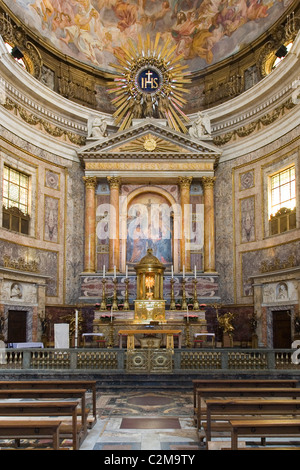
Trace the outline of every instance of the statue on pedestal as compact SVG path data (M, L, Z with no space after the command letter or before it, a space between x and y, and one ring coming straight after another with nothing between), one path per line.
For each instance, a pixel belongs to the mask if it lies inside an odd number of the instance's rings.
M107 137L107 123L104 117L97 117L93 120L90 135L89 137L92 138L98 139Z
M206 114L202 112L198 112L197 115L196 119L193 121L192 125L189 129L189 133L191 137L197 139L201 140L209 138L211 138L211 131L210 118Z

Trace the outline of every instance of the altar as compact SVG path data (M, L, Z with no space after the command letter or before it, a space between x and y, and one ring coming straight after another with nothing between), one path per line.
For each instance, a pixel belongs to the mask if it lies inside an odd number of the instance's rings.
M115 277L114 286L113 304L109 315L103 313L103 307L106 303L105 288L102 293L102 300L99 310L95 312L95 317L93 323L93 331L95 335L101 334L106 346L110 348L117 347L121 348L126 347L128 352L137 349L157 349L174 350L174 338L178 339L175 345L179 348L184 347L193 347L195 335L208 333L204 310L200 310L195 291L194 304L196 311L191 315L187 306L182 310L178 311L174 309L166 312L166 301L164 297L164 273L166 268L160 260L154 255L152 249L148 248L147 252L134 267L136 274L136 297L133 302L135 310L129 309L121 312L113 308L116 298L117 282ZM185 278L183 284L183 301L186 302L185 287ZM125 299L128 297L125 291ZM124 345L123 339L127 339ZM128 282L124 286L127 288Z
M124 334L127 338L127 349L135 349L135 335L144 335L144 338L139 340L142 346L147 347L155 347L156 341L154 340L160 340L159 338L155 338L156 335L166 335L166 349L174 349L174 335L177 335L179 339L178 344L178 348L181 348L181 329L176 330L148 329L137 329L135 330L119 330L120 340L119 346L122 348L122 337Z

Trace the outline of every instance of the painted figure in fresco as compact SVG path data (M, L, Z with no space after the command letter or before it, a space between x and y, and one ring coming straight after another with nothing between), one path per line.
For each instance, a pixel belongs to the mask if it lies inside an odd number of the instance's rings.
M33 0L29 3L25 0L14 0L18 6L31 11L27 21L34 21L33 11L41 21L40 26L33 24L42 34L46 29L48 38L57 46L57 41L65 42L64 52L69 52L71 56L83 55L87 60L97 65L107 60L107 55L113 54L114 50L120 50L126 41L123 32L128 33L133 41L137 41L139 34L155 34L157 30L161 30L162 38L170 37L176 47L175 55L183 54L185 60L192 61L192 67L205 66L230 55L238 49L243 28L248 22L254 21L257 25L259 21L263 28L271 15L273 19L277 12L271 10L274 5L283 10L292 1L268 0L172 0L160 2L156 0ZM241 28L238 36L232 36Z
M133 5L121 0L117 0L115 5L112 6L112 9L118 19L118 25L117 25L121 32L125 31L128 28L137 22L137 19L138 9L136 5Z
M162 263L167 264L171 264L172 262L172 243L171 232L169 228L165 226L161 226L159 230L159 238L158 240L154 240L152 241L153 245L153 253Z
M146 255L148 247L147 238L143 232L140 225L137 225L132 234L132 237L128 232L127 243L127 252L130 257L127 258L129 263L138 263L142 257Z
M78 6L78 12L75 16L74 23L73 25L65 28L66 36L59 38L68 45L71 42L77 47L78 51L83 53L89 60L96 64L98 63L95 53L95 48L102 50L103 43L91 34L92 20L99 19L99 14L90 4L86 9L86 5L82 4Z

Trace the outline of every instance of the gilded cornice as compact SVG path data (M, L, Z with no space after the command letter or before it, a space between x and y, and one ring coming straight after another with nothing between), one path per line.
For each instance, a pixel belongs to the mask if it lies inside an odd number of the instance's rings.
M278 119L283 117L289 110L293 109L296 105L290 97L288 100L268 113L249 123L245 125L223 134L213 137L213 143L217 146L222 146L228 143L232 140L236 140L236 138L240 138L247 137L253 133L262 129L263 128L268 126L273 123Z
M4 104L3 102L3 107L7 110L13 113L22 119L23 121L32 126L37 126L41 131L45 132L55 138L67 138L69 142L78 146L81 146L85 144L85 136L79 135L55 125L31 112L27 111L24 107L8 98L7 97Z

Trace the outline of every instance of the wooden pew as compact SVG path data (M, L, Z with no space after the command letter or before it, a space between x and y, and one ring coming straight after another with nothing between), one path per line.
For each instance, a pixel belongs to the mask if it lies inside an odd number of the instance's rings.
M85 392L86 394L86 389L53 389L46 390L34 389L21 389L1 390L0 388L0 400L21 398L22 399L54 399L63 398L69 400L73 398L81 400L82 416L81 415L82 420L83 434L86 435L87 431L86 401Z
M258 387L256 388L211 388L197 389L197 401L198 405L197 410L197 429L200 429L201 423L201 399L211 398L210 399L218 397L223 399L226 398L236 397L245 398L271 398L271 397L295 399L300 398L300 388L262 388Z
M296 436L300 437L300 420L291 418L292 419L262 419L232 420L230 421L231 429L231 450L238 450L238 439L240 436L249 437L257 436L255 437L288 436Z
M96 381L92 380L57 380L53 379L47 380L23 380L19 381L11 380L6 381L0 380L0 389L11 389L15 388L20 389L26 388L25 389L35 388L40 389L70 389L68 388L74 389L78 388L83 389L85 388L92 391L93 416L94 420L94 425L97 420L96 401Z
M61 421L55 420L56 421L48 420L0 420L0 439L18 439L25 438L23 439L33 438L38 439L51 438L53 441L53 450L59 450L59 443L60 437L59 432Z
M231 430L229 422L232 419L243 419L264 417L274 415L277 417L298 416L300 415L300 400L269 400L255 399L245 400L241 399L231 400L214 400L208 399L206 402L206 422L204 426L206 437L206 447L211 439L212 428L221 431ZM223 421L214 426L214 420L219 419Z
M262 379L216 379L212 380L208 379L196 379L192 381L193 385L194 408L198 407L197 406L197 399L196 401L197 393L197 388L214 388L221 387L219 388L231 387L229 388L260 387L265 388L270 387L274 388L275 387L285 388L286 387L291 388L296 387L299 382L297 379L270 379L266 380Z
M65 424L63 418L61 423L60 432L61 436L70 435L72 436L73 446L73 450L77 450L79 448L80 438L80 433L82 429L82 425L78 426L77 419L77 409L78 403L73 401L72 402L62 401L61 402L53 401L48 402L47 401L36 401L32 401L12 402L8 401L4 402L0 402L0 419L3 417L37 417L46 419L48 417L60 417L71 416L72 420L71 426Z

